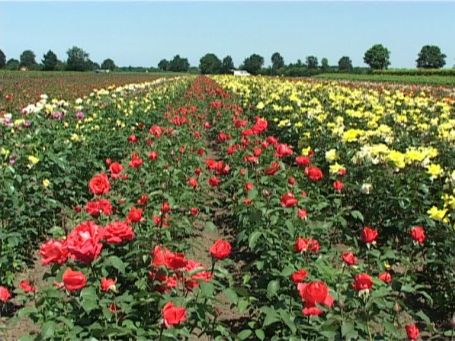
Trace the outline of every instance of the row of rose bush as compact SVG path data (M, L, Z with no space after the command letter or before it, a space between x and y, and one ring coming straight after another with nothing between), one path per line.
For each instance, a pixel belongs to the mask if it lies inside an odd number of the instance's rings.
M147 339L182 338L197 333L220 339L401 339L405 337L415 341L420 335L442 337L446 326L435 325L426 314L433 298L433 287L421 284L434 255L428 251L434 245L435 233L427 221L414 220L396 237L391 237L380 223L370 221L369 210L359 210L350 198L359 197L365 200L371 195L371 186L359 184L352 167L341 167L332 175L316 149L302 155L270 133L270 122L241 107L237 96L231 96L207 78L198 78L179 103L154 116L145 110L137 110L134 116L135 132L123 141L127 158L109 157L103 171L90 180L89 189L95 198L79 201L75 212L71 214L71 231L59 230L55 237L41 246L43 263L53 263L44 286L35 293L33 283L21 282L16 292L16 300L23 302L34 299L34 305L24 307L20 314L28 316L41 325L41 338ZM194 230L203 226L210 230L215 225L225 225L224 232L235 238L232 245L222 239L198 253L194 244ZM228 298L234 318L223 317L223 296ZM230 256L232 261L223 260L223 268L216 260Z
M92 169L99 168L104 158L109 157L121 158L125 156L124 139L128 132L136 122L132 117L136 110L159 111L164 109L164 99L180 96L186 87L184 83L169 82L157 87L164 80L159 80L150 83L134 84L122 87L96 91L92 96L72 102L51 100L44 94L38 103L28 106L19 113L7 113L0 117L0 176L1 180L0 195L0 283L11 286L15 277L15 272L21 269L25 262L29 262L38 240L48 233L60 228L68 229L68 219L73 206L88 197L84 190Z
M453 220L455 205L455 157L453 145L455 121L454 102L453 98L436 98L424 93L404 93L398 89L375 89L348 87L336 83L296 82L266 78L241 79L229 77L215 77L218 81L228 89L238 94L240 101L250 116L261 115L268 119L270 132L293 146L296 153L308 157L323 170L324 178L334 181L339 177L340 171L347 170L340 198L335 198L331 207L332 213L346 211L351 218L341 217L333 237L348 235L354 226L363 222L378 229L379 237L393 252L386 252L385 260L390 263L394 272L410 274L406 269L411 266L416 269L412 288L403 283L405 290L409 291L408 302L433 316L438 327L450 330L450 321L455 309L454 298L455 277L452 270L455 263L454 245L455 239ZM409 231L411 226L424 226L430 238L420 256L416 258L416 251L409 238ZM337 182L333 185L338 189L342 186ZM323 192L326 199L331 196ZM426 293L418 294L424 288ZM421 295L431 295L425 299Z

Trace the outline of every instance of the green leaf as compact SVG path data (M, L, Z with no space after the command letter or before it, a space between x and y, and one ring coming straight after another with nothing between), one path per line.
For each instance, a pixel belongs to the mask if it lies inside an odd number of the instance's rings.
M122 274L125 274L126 267L125 264L119 257L115 256L111 256L106 260L107 264L112 266L116 269Z
M258 329L256 330L255 331L256 337L260 340L264 340L265 338L265 334L263 330L262 329Z
M295 270L296 269L292 266L289 265L287 266L281 271L281 275L285 277L289 277Z
M41 336L46 339L46 338L50 338L54 336L55 328L56 326L54 322L50 321L44 323L41 329Z
M224 293L227 298L228 298L231 303L236 304L237 304L238 300L238 297L236 292L231 288L226 288L228 289L225 289L223 293Z
M347 321L343 321L341 329L342 336L346 339L351 338L354 336L350 336L355 330L354 323Z
M267 288L267 296L270 298L274 296L275 296L278 291L280 287L279 281L277 280L273 280L269 282Z
M264 307L263 310L264 312L265 310L266 314L263 324L263 327L266 327L276 322L280 321L279 315L277 313L274 309L268 307Z
M244 340L248 338L252 335L252 331L248 329L246 329L242 331L236 336L241 340Z
M352 210L354 211L350 211L352 212L350 213L352 217L361 221L362 222L364 222L364 218L361 212L357 210Z
M281 319L289 328L292 332L294 334L296 333L297 329L294 322L293 318L291 318L290 313L285 310L280 310L279 312Z
M84 310L88 313L89 313L93 310L98 308L97 298L96 289L93 287L87 287L81 290L80 296L82 300L81 304Z
M262 233L261 231L253 231L255 232L251 233L248 239L249 239L249 245L250 249L253 249L255 246L259 238L261 237Z

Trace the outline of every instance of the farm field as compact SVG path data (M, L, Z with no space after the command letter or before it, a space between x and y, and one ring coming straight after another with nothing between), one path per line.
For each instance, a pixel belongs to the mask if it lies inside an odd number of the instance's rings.
M435 96L416 87L374 86L263 77L152 77L146 79L131 79L74 102L71 90L55 89L56 101L43 97L24 103L19 91L12 96L19 98L0 117L0 206L0 337L24 340L180 340L184 339L247 340L382 340L453 339L455 330L455 147L455 96ZM90 91L98 75L89 75L84 91Z
M73 100L90 94L93 89L119 86L132 83L144 82L168 75L174 75L176 74L156 73L134 73L122 72L100 73L90 72L28 71L23 72L17 71L10 71L0 70L0 112L14 109L16 110L24 107L28 104L37 102L40 98L40 94L47 94L51 99L55 98L69 100Z
M455 76L433 75L405 75L383 74L364 74L342 73L323 73L311 77L317 79L340 80L352 81L375 82L386 82L417 85L426 85L450 87L455 87Z

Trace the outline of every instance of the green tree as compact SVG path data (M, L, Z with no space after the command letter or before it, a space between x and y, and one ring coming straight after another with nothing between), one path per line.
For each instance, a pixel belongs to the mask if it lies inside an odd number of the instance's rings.
M20 67L32 68L37 64L35 58L36 57L33 51L29 50L25 50L20 56Z
M261 56L257 54L252 54L252 55L246 58L240 68L254 75L258 74L264 62L264 58Z
M443 67L446 63L445 61L446 55L442 53L439 47L434 45L424 45L418 55L416 62L418 68L433 68L437 69Z
M306 58L306 62L308 69L317 69L318 65L318 60L316 56L309 56Z
M58 63L58 59L55 53L54 53L50 50L45 54L44 54L42 62L43 64L43 70L47 71L51 71L55 70Z
M328 61L328 59L326 58L322 58L321 61L321 70L325 72L329 70L330 68Z
M223 74L227 74L231 72L232 69L234 69L234 65L231 55L230 57L229 55L225 57L222 62L222 72Z
M0 50L0 69L5 67L6 63L6 57L2 50Z
M89 58L89 54L82 49L78 47L74 46L67 51L68 58L66 63L67 65L67 70L76 71L86 71L91 69L92 65L92 64Z
M364 57L364 62L369 65L373 69L386 69L390 64L390 54L389 50L380 44L376 44L366 51Z
M199 69L202 74L216 74L221 73L222 69L222 63L221 61L215 54L211 53L207 53L207 54L203 56L200 60Z
M116 67L116 66L113 60L109 58L108 58L104 60L101 65L101 69L103 69L113 71Z
M338 62L338 70L344 72L351 72L353 69L352 63L351 59L347 56L342 56Z
M20 65L20 62L17 60L12 58L8 60L5 66L6 69L9 70L18 70Z
M188 58L182 58L178 55L176 55L169 63L169 71L178 72L187 72L189 69L190 65L187 59Z
M163 71L167 71L169 67L169 61L165 59L162 59L158 64L158 68Z
M281 55L280 53L276 52L271 56L272 68L272 69L274 73L278 70L284 67L285 63L284 64L284 59Z

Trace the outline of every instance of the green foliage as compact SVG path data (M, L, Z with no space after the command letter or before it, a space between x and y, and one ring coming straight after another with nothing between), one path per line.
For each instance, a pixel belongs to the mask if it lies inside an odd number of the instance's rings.
M33 51L29 50L25 50L20 56L20 67L32 68L37 64L35 59L35 55Z
M446 55L442 53L439 47L434 45L424 45L418 55L416 62L418 68L437 69L441 68L445 65L445 61Z
M116 67L116 66L113 60L109 58L107 59L106 59L102 62L101 67L103 69L113 71Z
M380 44L376 44L366 51L364 57L364 62L370 66L373 70L380 69L386 69L390 64L390 54L389 50Z
M67 51L66 69L72 71L85 71L93 69L93 65L89 58L89 54L82 49L78 47L74 46Z
M342 56L338 62L338 70L341 72L351 72L353 68L351 59L347 56Z
M224 74L228 74L231 73L234 68L234 64L231 56L227 55L229 56L224 57L222 61L222 68L221 72Z
M308 69L317 69L318 67L318 60L316 56L307 56L306 58L306 62Z
M176 55L169 63L168 67L168 71L179 72L187 72L189 69L190 65L187 58L182 58L178 55Z
M168 71L169 69L169 61L165 59L162 59L158 64L158 68L163 71Z
M223 66L221 61L216 55L212 53L209 53L205 55L200 59L199 69L202 74L218 74L222 72L222 66Z
M246 58L240 68L243 70L245 70L251 74L255 75L258 74L261 68L264 63L264 58L261 56L257 54L252 54L252 55Z
M5 69L8 70L18 70L20 65L20 62L17 60L12 58L8 60L5 66Z
M322 58L321 63L321 71L325 72L329 70L330 68L328 61L328 59L326 58Z
M3 51L1 49L0 52L0 69L4 68L6 64L6 57Z
M50 50L45 54L44 54L42 62L43 64L43 70L46 71L52 71L56 69L59 61L58 62L57 55Z
M271 56L272 68L273 72L276 73L277 73L279 69L283 68L285 66L284 59L281 55L280 53L276 52Z

